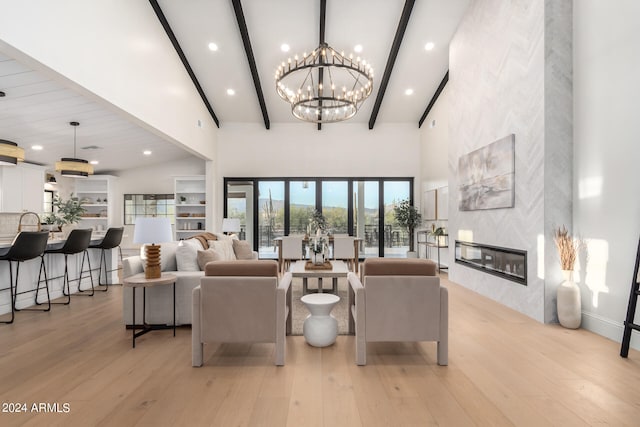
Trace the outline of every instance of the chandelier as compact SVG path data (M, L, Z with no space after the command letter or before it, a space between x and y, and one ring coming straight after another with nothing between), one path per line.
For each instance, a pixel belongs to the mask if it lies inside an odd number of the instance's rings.
M300 59L297 55L280 64L275 74L276 90L280 97L291 105L292 115L301 120L316 123L328 123L346 120L354 116L362 104L372 92L373 86L373 70L370 64L359 57L354 58L352 53L348 58L343 52L339 53L326 43L322 43L309 54L304 53Z
M61 158L61 161L55 162L55 170L61 173L62 176L76 178L87 178L89 174L93 174L93 168L87 160L76 158L76 130L80 123L74 121L69 123L74 129L74 158Z

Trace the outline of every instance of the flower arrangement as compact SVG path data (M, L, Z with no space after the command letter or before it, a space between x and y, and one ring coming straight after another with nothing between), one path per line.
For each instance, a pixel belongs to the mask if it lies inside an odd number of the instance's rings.
M569 233L564 225L557 228L554 232L554 240L560 257L561 269L564 270L573 271L579 249L582 247L583 243L580 239L574 239Z
M318 253L325 253L326 250L328 250L328 243L326 238L324 237L311 237L309 241L309 245L308 246L310 251L317 254Z
M311 235L320 233L326 230L328 225L326 219L322 214L322 213L314 209L309 218L308 234Z

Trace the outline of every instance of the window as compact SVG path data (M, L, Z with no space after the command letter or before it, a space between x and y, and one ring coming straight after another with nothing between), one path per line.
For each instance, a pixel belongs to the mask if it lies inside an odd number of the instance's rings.
M408 247L408 233L395 222L393 208L398 201L408 198L412 201L413 187L413 177L397 178L284 177L279 178L235 177L225 178L224 217L241 217L245 222L246 230L251 232L252 236L247 235L247 239L259 253L259 258L277 258L276 239L286 235L306 233L309 216L314 209L320 211L326 217L330 233L354 235L362 241L360 257L403 256Z
M136 217L168 217L174 224L175 208L175 198L174 194L124 194L124 223L127 225L134 225Z

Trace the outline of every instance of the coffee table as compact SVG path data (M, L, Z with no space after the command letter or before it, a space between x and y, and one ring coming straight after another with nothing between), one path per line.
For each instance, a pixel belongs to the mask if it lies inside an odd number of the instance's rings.
M341 300L337 295L322 293L303 295L300 300L309 310L311 314L306 318L303 324L303 334L307 343L316 347L325 347L333 344L337 338L338 330L338 324L336 319L330 314L334 306Z
M318 278L318 292L323 293L322 282L322 278L332 278L332 292L337 294L337 280L341 277L347 277L349 270L344 262L345 261L337 260L331 261L332 269L322 270L306 270L305 268L306 260L300 260L302 261L297 261L291 265L290 270L293 277L301 277L303 280L303 295L309 293L307 280L310 278Z

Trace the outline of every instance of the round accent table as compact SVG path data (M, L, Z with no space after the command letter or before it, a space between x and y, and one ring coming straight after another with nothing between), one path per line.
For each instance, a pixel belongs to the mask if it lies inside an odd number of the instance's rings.
M306 306L311 314L305 320L303 324L303 334L307 343L316 347L323 347L331 345L335 342L338 332L338 324L336 319L330 314L333 308L341 299L337 295L325 293L319 293L315 294L309 294L302 296L301 300Z

